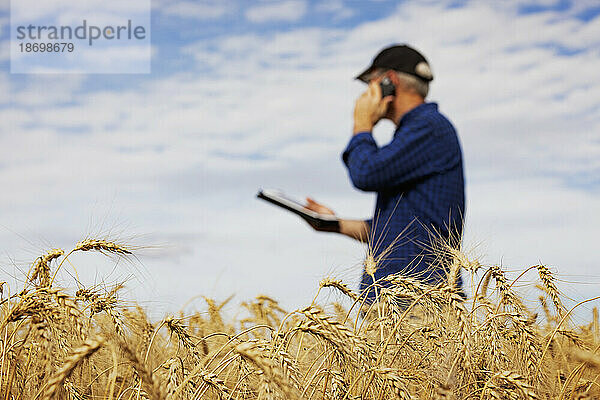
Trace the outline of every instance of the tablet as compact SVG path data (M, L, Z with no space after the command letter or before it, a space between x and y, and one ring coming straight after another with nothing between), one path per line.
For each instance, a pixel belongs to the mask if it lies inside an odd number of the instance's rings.
M308 209L298 201L286 196L282 191L271 189L262 189L257 193L257 197L293 213L298 215L307 221L311 225L318 229L335 232L339 232L339 220L337 216L326 214L321 214Z

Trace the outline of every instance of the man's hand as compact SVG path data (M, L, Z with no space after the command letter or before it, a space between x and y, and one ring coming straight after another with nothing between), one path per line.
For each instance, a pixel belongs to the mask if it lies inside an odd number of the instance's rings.
M338 233L345 235L365 243L368 239L369 231L369 227L363 220L353 220L339 219L339 229ZM306 199L307 203L305 207L310 210L314 211L321 214L335 215L335 213L329 208L315 201L311 198L307 197ZM325 229L320 229L311 224L314 229L320 231L329 231Z
M354 112L354 134L367 131L370 132L378 121L384 117L390 104L394 98L393 96L387 96L382 99L381 96L380 78L371 81L367 90L356 100Z
M308 197L306 199L307 203L305 207L310 210L316 212L320 214L333 215L335 215L334 211L323 205L315 201L312 198Z
M332 210L308 197L306 198L307 204L306 202L305 208L320 214L332 215L336 215ZM309 219L305 219L309 224L314 229L318 231L329 232L334 232L339 233L339 223L335 225L338 225L334 228L328 228L320 227L316 225Z

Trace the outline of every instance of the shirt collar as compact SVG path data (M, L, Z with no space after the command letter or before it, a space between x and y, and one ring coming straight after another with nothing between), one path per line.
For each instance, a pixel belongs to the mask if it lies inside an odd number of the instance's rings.
M421 115L425 113L433 111L437 111L438 107L437 103L433 102L426 102L421 104L404 114L401 118L397 126L399 128L401 125L406 123L412 119Z

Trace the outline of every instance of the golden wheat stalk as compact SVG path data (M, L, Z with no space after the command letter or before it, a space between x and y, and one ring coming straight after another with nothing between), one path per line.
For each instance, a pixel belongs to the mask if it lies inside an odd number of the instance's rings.
M124 246L116 243L112 241L93 239L87 239L77 243L73 251L90 251L94 250L96 251L105 252L122 255L130 255L132 254L131 250Z
M42 398L45 400L50 400L54 398L58 390L66 379L70 376L74 369L85 359L89 357L97 351L104 344L105 340L101 337L97 337L92 339L88 339L82 346L72 351L65 361L62 367L52 376L48 382Z
M141 362L139 358L136 354L123 339L120 339L118 343L127 360L130 362L140 378L142 387L144 387L151 400L162 400L164 396L161 385L156 376L155 377L145 364Z
M564 314L564 308L561 301L560 297L559 292L554 282L554 278L552 274L548 268L543 265L537 265L536 268L538 272L540 278L546 291L552 300L555 307L560 318L562 318Z
M235 352L239 354L243 359L249 362L260 370L264 375L268 382L274 384L284 395L286 399L299 399L298 394L291 383L285 377L281 370L273 365L270 359L265 358L254 343L245 342L240 344L235 347Z
M328 287L332 287L338 290L342 293L350 298L355 301L359 301L358 295L350 289L340 280L335 279L331 278L325 278L320 281L320 288Z
M521 375L513 371L502 371L493 375L486 383L481 393L480 399L484 399L486 394L501 399L508 398L512 398L515 391L519 398L530 400L536 400L539 398L532 387L528 384L526 379Z
M349 359L366 362L370 359L370 350L366 341L362 338L358 336L342 323L333 319L325 314L321 309L313 306L309 306L300 312L307 317L308 321L300 325L298 329L315 334L323 338L330 343L341 352L341 354Z
M60 249L53 249L46 254L38 258L35 262L33 268L33 272L29 280L33 282L37 279L39 280L40 286L49 286L51 277L50 276L50 266L51 261L60 257L64 255L64 250Z

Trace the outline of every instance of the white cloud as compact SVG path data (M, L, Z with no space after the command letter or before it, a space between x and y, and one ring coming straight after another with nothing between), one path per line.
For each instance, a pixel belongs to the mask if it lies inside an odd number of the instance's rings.
M93 16L97 13L115 13L121 15L133 15L149 13L151 4L149 0L134 0L123 2L107 2L99 0L90 0L83 2L74 2L70 0L51 0L42 2L38 2L34 0L11 0L11 19L14 21L34 21L38 20L47 21L51 21L63 14L67 13L88 16Z
M346 6L343 0L325 0L320 2L315 5L315 11L319 13L331 14L337 20L341 20L349 18L355 15L357 13L351 8Z
M0 41L0 62L5 62L10 60L10 42L6 40L2 40L4 41Z
M230 3L217 2L213 1L208 2L186 1L181 1L179 2L172 2L165 4L161 11L161 12L167 16L174 16L182 18L190 18L202 20L215 19L219 18L232 11L232 4Z
M0 30L2 30L7 26L9 26L10 22L9 16L7 15L0 15Z
M90 73L101 73L105 74L118 73L127 73L138 74L151 72L151 61L152 49L150 45L127 45L121 46L87 47L82 45L75 51L69 54L61 55L62 59L54 58L55 62L50 65L45 64L43 58L37 57L32 61L24 59L19 60L13 64L12 69L18 72L25 72L33 74L54 74L71 73L75 74Z
M84 80L84 75L71 74L71 75L39 75L33 74L28 76L26 83L17 89L17 85L11 90L6 92L11 94L10 100L13 106L17 106L17 109L22 109L26 107L40 107L43 109L54 107L73 101L73 93L79 90ZM30 118L20 121L20 124L25 124L32 119ZM14 115L15 110L7 110L7 114ZM45 88L41 92L40 88ZM56 78L60 76L60 80ZM6 77L9 79L10 75Z
M271 21L283 21L292 22L300 20L306 13L307 9L307 3L303 0L286 0L282 1L272 2L255 6L252 7L246 10L245 15L248 20L255 23L265 23Z
M560 4L560 0L526 0L521 2L522 5L527 6L537 6L548 7L555 6L559 4Z

